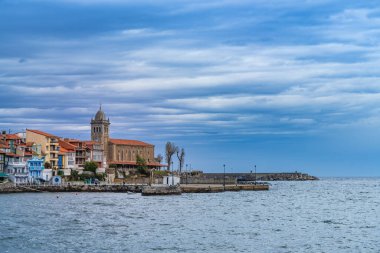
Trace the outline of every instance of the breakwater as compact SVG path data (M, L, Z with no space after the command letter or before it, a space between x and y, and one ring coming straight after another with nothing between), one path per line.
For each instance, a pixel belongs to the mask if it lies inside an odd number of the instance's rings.
M269 190L269 185L263 184L251 185L213 185L195 184L181 185L177 187L169 187L161 185L150 186L146 185L131 185L109 184L92 185L82 184L74 185L70 184L58 185L15 185L10 183L0 185L0 193L24 193L59 192L118 192L122 193L124 192L141 193L144 195L171 195L185 193L210 193L228 191L256 191Z
M181 183L184 184L243 184L247 182L262 181L306 181L319 180L318 178L305 173L295 172L288 173L224 173L202 173L194 175L186 174L181 176Z

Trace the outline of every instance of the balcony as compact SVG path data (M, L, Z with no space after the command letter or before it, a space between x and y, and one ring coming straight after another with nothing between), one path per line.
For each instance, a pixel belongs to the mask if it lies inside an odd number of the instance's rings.
M8 162L7 166L8 164L8 166L17 167L25 167L26 165L26 163L24 162Z
M50 144L53 145L58 145L58 139L56 139L52 138L51 140L50 138Z
M38 171L43 170L43 167L39 166L30 166L28 167L30 171Z

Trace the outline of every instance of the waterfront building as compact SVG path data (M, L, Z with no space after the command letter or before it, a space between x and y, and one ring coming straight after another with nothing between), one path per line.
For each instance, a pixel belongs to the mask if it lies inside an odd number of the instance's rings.
M10 152L15 153L16 153L16 147L22 143L22 139L18 136L15 134L2 134L1 137L2 142L7 144L9 146L10 150Z
M44 166L44 159L41 159L37 157L33 157L32 159L28 160L27 165L29 174L28 175L29 182L34 183L39 183L42 181L48 181L51 179L52 175L52 170L50 169L45 169Z
M173 175L169 175L167 176L163 176L163 183L164 185L175 186L175 185L180 184L180 177L178 176Z
M4 142L0 141L0 151L7 153L10 153L11 152L10 149L9 145L8 145Z
M4 173L5 171L4 172L5 166L5 152L0 150L0 173Z
M104 155L106 158L108 165L112 165L112 167L123 168L137 168L136 159L138 155L145 160L149 168L158 168L166 166L156 162L154 158L154 145L140 141L134 140L118 139L114 139L110 138L110 128L111 122L106 116L101 107L100 107L96 114L95 113L95 118L91 119L91 140L100 143L104 150Z
M100 173L105 173L106 163L106 159L104 155L103 145L101 143L94 141L85 141L86 147L86 161L92 161L98 164L98 168L97 172Z
M8 175L8 178L13 182L17 184L21 184L29 182L28 181L28 175L29 173L25 162L22 161L22 157L13 153L7 153L5 156L5 165L6 170L5 170Z
M64 175L67 176L71 174L71 170L73 170L77 169L75 161L76 159L76 155L75 157L76 151L76 147L73 145L61 139L59 141L60 150L59 155L58 165L59 169L63 171Z
M29 129L26 129L26 141L29 142L33 142L39 145L41 145L41 153L44 158L45 162L49 162L50 163L52 168L56 169L58 165L58 158L59 148L58 137L57 137L53 135L42 131Z
M76 169L81 170L83 170L85 162L86 162L86 145L84 141L73 139L66 139L65 137L64 141L68 143L73 146L74 146L75 152L75 165Z
M26 150L30 152L34 156L42 157L40 156L42 156L41 145L42 144L38 144L33 142L26 142L26 146L27 148Z

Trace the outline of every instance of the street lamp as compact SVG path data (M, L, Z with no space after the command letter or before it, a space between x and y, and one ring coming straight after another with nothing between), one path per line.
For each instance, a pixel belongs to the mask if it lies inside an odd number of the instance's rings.
M172 174L172 186L174 186L174 174L172 173L174 173L173 160L171 163L172 171L171 176Z
M255 186L257 182L256 183L257 179L256 166L255 164L254 168L255 166Z
M225 164L223 164L224 170L224 179L223 177L224 181L223 179L224 192L225 190Z
M186 175L186 185L188 182L187 178L188 176L188 164L186 164L186 173L185 171Z

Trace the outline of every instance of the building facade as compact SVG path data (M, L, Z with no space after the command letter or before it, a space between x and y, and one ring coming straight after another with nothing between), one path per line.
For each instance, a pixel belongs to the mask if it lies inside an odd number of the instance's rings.
M107 157L108 155L108 151L109 131L110 124L109 117L107 120L105 114L102 110L101 106L100 105L99 111L96 113L95 118L91 120L91 140L100 143L101 147L104 153L104 156Z
M45 162L49 162L52 168L57 168L58 166L58 158L59 148L58 137L55 136L45 132L37 130L26 129L26 141L29 142L33 142L38 144L41 145L41 151L42 155L44 158Z
M52 170L50 169L45 169L44 166L44 160L36 157L33 157L32 159L27 162L27 165L29 173L28 178L29 178L29 182L34 183L39 183L42 181L48 181L51 179L52 175Z
M6 167L6 173L8 174L8 178L13 182L17 184L24 184L28 183L28 175L29 173L26 164L26 162L23 162L21 157L15 154L11 153L7 154L6 155L6 159L5 163Z
M0 173L4 173L5 172L4 168L5 170L5 152L0 150Z
M156 162L154 158L154 145L140 141L135 140L115 139L110 138L110 121L100 107L94 118L91 121L91 139L92 141L100 143L104 150L104 155L107 161L108 165L112 165L114 167L129 168L133 168L137 167L136 160L137 156L139 156L145 160L148 167L153 168L158 168L166 166Z

